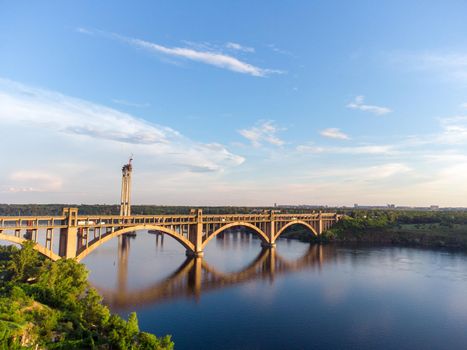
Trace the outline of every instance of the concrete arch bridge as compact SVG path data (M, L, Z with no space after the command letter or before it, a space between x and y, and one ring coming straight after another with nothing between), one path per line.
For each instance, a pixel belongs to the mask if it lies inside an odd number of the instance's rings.
M270 247L274 246L277 239L286 229L294 225L300 225L304 227L313 235L320 235L341 219L342 215L334 213L313 212L297 214L277 213L273 211L248 214L222 214L218 215L204 214L201 209L196 209L185 215L78 215L78 208L65 208L61 216L6 216L0 217L0 240L19 243L29 240L36 242L35 249L52 260L57 260L61 258L75 258L78 262L104 243L112 239L128 233L140 230L153 230L162 232L172 237L185 247L188 256L203 256L204 247L215 237L226 230L237 227L246 227L256 234L261 240L263 246ZM58 250L53 244L58 241Z

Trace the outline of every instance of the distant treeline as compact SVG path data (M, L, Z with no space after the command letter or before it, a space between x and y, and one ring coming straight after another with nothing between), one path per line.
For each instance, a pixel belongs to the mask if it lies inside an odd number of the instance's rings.
M463 210L456 211L452 210L421 211L415 210L371 210L355 209L347 212L346 214L360 222L365 222L371 226L381 226L409 224L439 224L443 225L456 224L467 224L467 211Z
M0 204L0 216L36 215L61 215L62 211L64 207L77 207L80 215L92 215L96 214L109 215L118 215L120 210L120 205L102 205L98 204L94 205L74 204ZM188 214L191 209L199 207L188 206L169 206L147 205L133 205L131 208L132 214L139 215L174 214ZM244 214L275 209L271 207L244 207L222 206L216 207L200 207L205 214ZM309 212L312 210L296 209L288 209L287 212L292 212L296 213L303 212Z
M192 208L201 208L205 214L242 214L255 213L264 211L275 210L286 213L308 213L313 211L334 212L340 213L356 219L364 219L373 223L377 222L387 224L450 224L467 224L467 210L439 210L431 211L427 210L377 209L366 209L318 208L314 209L292 208L257 207L219 206L202 207L188 206L135 205L132 205L132 214L139 215L176 214L188 214ZM83 204L0 204L0 216L37 215L61 215L63 208L68 207L77 207L80 215L93 215L97 214L108 215L118 215L120 210L120 205L94 204L91 205Z
M389 243L403 245L449 247L467 249L467 210L436 210L394 209L326 208L322 207L321 211L334 212L347 215L344 219L323 234L319 239L311 236L309 232L300 225L292 226L281 236L299 239L307 241L312 240L328 241ZM120 205L87 205L65 204L0 204L0 216L35 215L61 215L63 207L77 207L80 215L119 215ZM193 207L182 206L134 205L131 212L136 215L179 214L188 214ZM280 209L272 207L246 207L220 206L218 207L200 207L205 214L245 214ZM317 212L319 209L289 208L280 208L281 213L309 213L313 211Z

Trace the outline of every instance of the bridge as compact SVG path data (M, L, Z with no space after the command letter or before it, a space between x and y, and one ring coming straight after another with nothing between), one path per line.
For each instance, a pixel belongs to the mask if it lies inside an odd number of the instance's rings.
M0 216L0 240L21 244L27 240L35 242L35 249L50 259L73 258L80 261L101 245L116 237L141 230L150 230L160 232L172 237L185 247L188 256L201 257L206 246L213 238L225 231L237 227L244 227L257 235L260 239L263 247L274 247L276 241L285 230L295 225L300 225L309 231L311 235L319 236L337 222L342 216L335 213L278 213L273 210L265 212L246 214L204 214L201 209L192 209L189 214L179 215L132 215L130 202L132 165L130 159L129 163L123 166L122 173L121 207L120 215L79 215L77 208L64 208L62 214L58 216Z

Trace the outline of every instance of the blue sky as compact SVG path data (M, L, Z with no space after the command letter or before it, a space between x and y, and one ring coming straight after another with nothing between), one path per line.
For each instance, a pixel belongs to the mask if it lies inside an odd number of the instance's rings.
M134 203L209 205L323 204L331 205L376 204L467 206L467 4L463 1L345 1L234 1L158 1L122 2L116 1L44 2L0 1L0 116L2 171L0 175L0 202L15 203L39 202L112 203L119 201L120 166L134 153Z

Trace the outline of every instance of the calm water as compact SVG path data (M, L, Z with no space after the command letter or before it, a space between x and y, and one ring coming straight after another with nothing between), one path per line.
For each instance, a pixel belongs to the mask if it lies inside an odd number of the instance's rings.
M172 334L177 349L412 349L467 349L467 256L459 253L400 248L351 248L328 246L323 247L282 239L273 250L261 250L259 241L249 234L231 233L212 241L206 249L204 259L186 260L184 248L168 236L162 237L140 231L136 238L115 239L99 248L83 261L91 271L90 280L105 296L106 301L114 311L126 316L130 311L137 311L142 329L159 335Z

